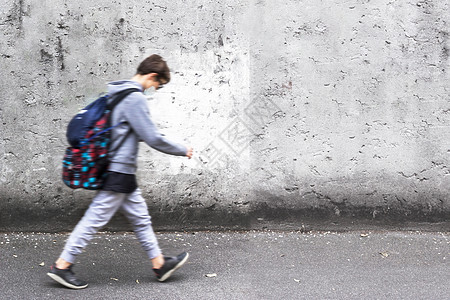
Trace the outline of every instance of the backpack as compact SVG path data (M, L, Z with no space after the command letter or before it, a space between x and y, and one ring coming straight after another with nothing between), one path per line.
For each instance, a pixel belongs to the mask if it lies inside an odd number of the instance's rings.
M90 190L95 190L100 189L103 185L109 163L108 153L111 140L111 130L122 123L111 126L110 121L112 111L117 104L132 92L142 92L135 88L129 88L111 96L106 95L102 96L87 106L72 118L67 128L66 136L71 146L66 149L63 161L63 173L62 171L63 182L69 187L73 189L82 188ZM109 99L113 98L109 104L108 103ZM115 148L121 147L121 144Z

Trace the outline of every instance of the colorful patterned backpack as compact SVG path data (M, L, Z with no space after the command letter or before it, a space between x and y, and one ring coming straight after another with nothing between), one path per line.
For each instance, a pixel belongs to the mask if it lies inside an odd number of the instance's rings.
M108 105L110 97L106 95L99 98L79 112L70 122L68 126L66 135L71 146L66 149L63 161L63 182L69 187L73 189L82 188L90 190L96 190L102 187L106 174L109 163L108 153L111 139L111 130L122 123L111 126L110 121L113 108L123 99L131 93L136 92L142 92L138 89L134 88L124 90L116 94L112 95L112 99ZM116 149L122 146L118 145Z

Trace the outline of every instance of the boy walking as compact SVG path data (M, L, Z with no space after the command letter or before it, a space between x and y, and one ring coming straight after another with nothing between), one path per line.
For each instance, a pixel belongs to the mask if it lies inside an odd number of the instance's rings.
M152 263L156 278L160 281L164 281L170 277L174 271L183 265L187 260L189 255L185 252L175 257L165 257L161 252L154 232L146 203L142 196L135 177L137 165L138 143L142 140L151 147L163 153L191 158L193 154L192 148L183 146L172 142L164 138L159 132L150 118L146 99L142 92L150 88L160 89L170 81L170 72L166 62L158 55L151 55L141 62L134 77L130 80L110 82L108 86L108 94L113 95L130 88L138 88L141 92L132 92L114 108L111 119L111 124L123 123L112 130L110 149L115 149L109 153L110 163L106 180L101 190L97 193L88 209L71 234L60 256L52 266L47 275L64 286L75 289L81 289L87 287L87 283L77 278L71 269L76 257L88 243L96 232L108 223L114 214L119 210L124 214L133 226L135 234Z

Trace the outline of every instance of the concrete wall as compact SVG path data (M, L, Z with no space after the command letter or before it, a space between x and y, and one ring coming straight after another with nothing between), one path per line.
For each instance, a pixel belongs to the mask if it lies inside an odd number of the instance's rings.
M325 228L353 225L367 228L375 224L401 226L410 222L438 222L447 227L450 213L449 128L450 124L449 81L449 4L445 1L391 1L387 0L315 1L298 0L266 1L125 1L55 1L16 0L0 2L0 62L1 66L0 131L0 230L70 230L89 204L94 192L67 189L61 181L61 159L66 146L65 129L70 117L105 89L105 83L111 80L131 78L138 63L149 54L158 53L166 58L173 72L173 81L149 102L151 112L161 131L174 140L194 146L196 159L165 156L142 144L139 159L139 183L148 202L156 229L233 228L257 228L266 227L297 228L302 225ZM109 227L114 229L127 228L122 217L117 217Z

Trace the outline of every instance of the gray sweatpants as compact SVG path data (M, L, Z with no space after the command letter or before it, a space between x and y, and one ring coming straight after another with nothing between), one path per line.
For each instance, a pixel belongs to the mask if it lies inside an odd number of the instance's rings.
M105 226L115 213L119 210L124 214L133 226L135 235L148 255L150 259L154 258L162 253L159 246L151 224L151 219L149 215L147 205L138 187L133 193L127 194L108 191L101 191L97 193L90 206L71 234L60 257L70 263L74 263L76 255L80 254L82 250L89 242L96 233L104 226Z

